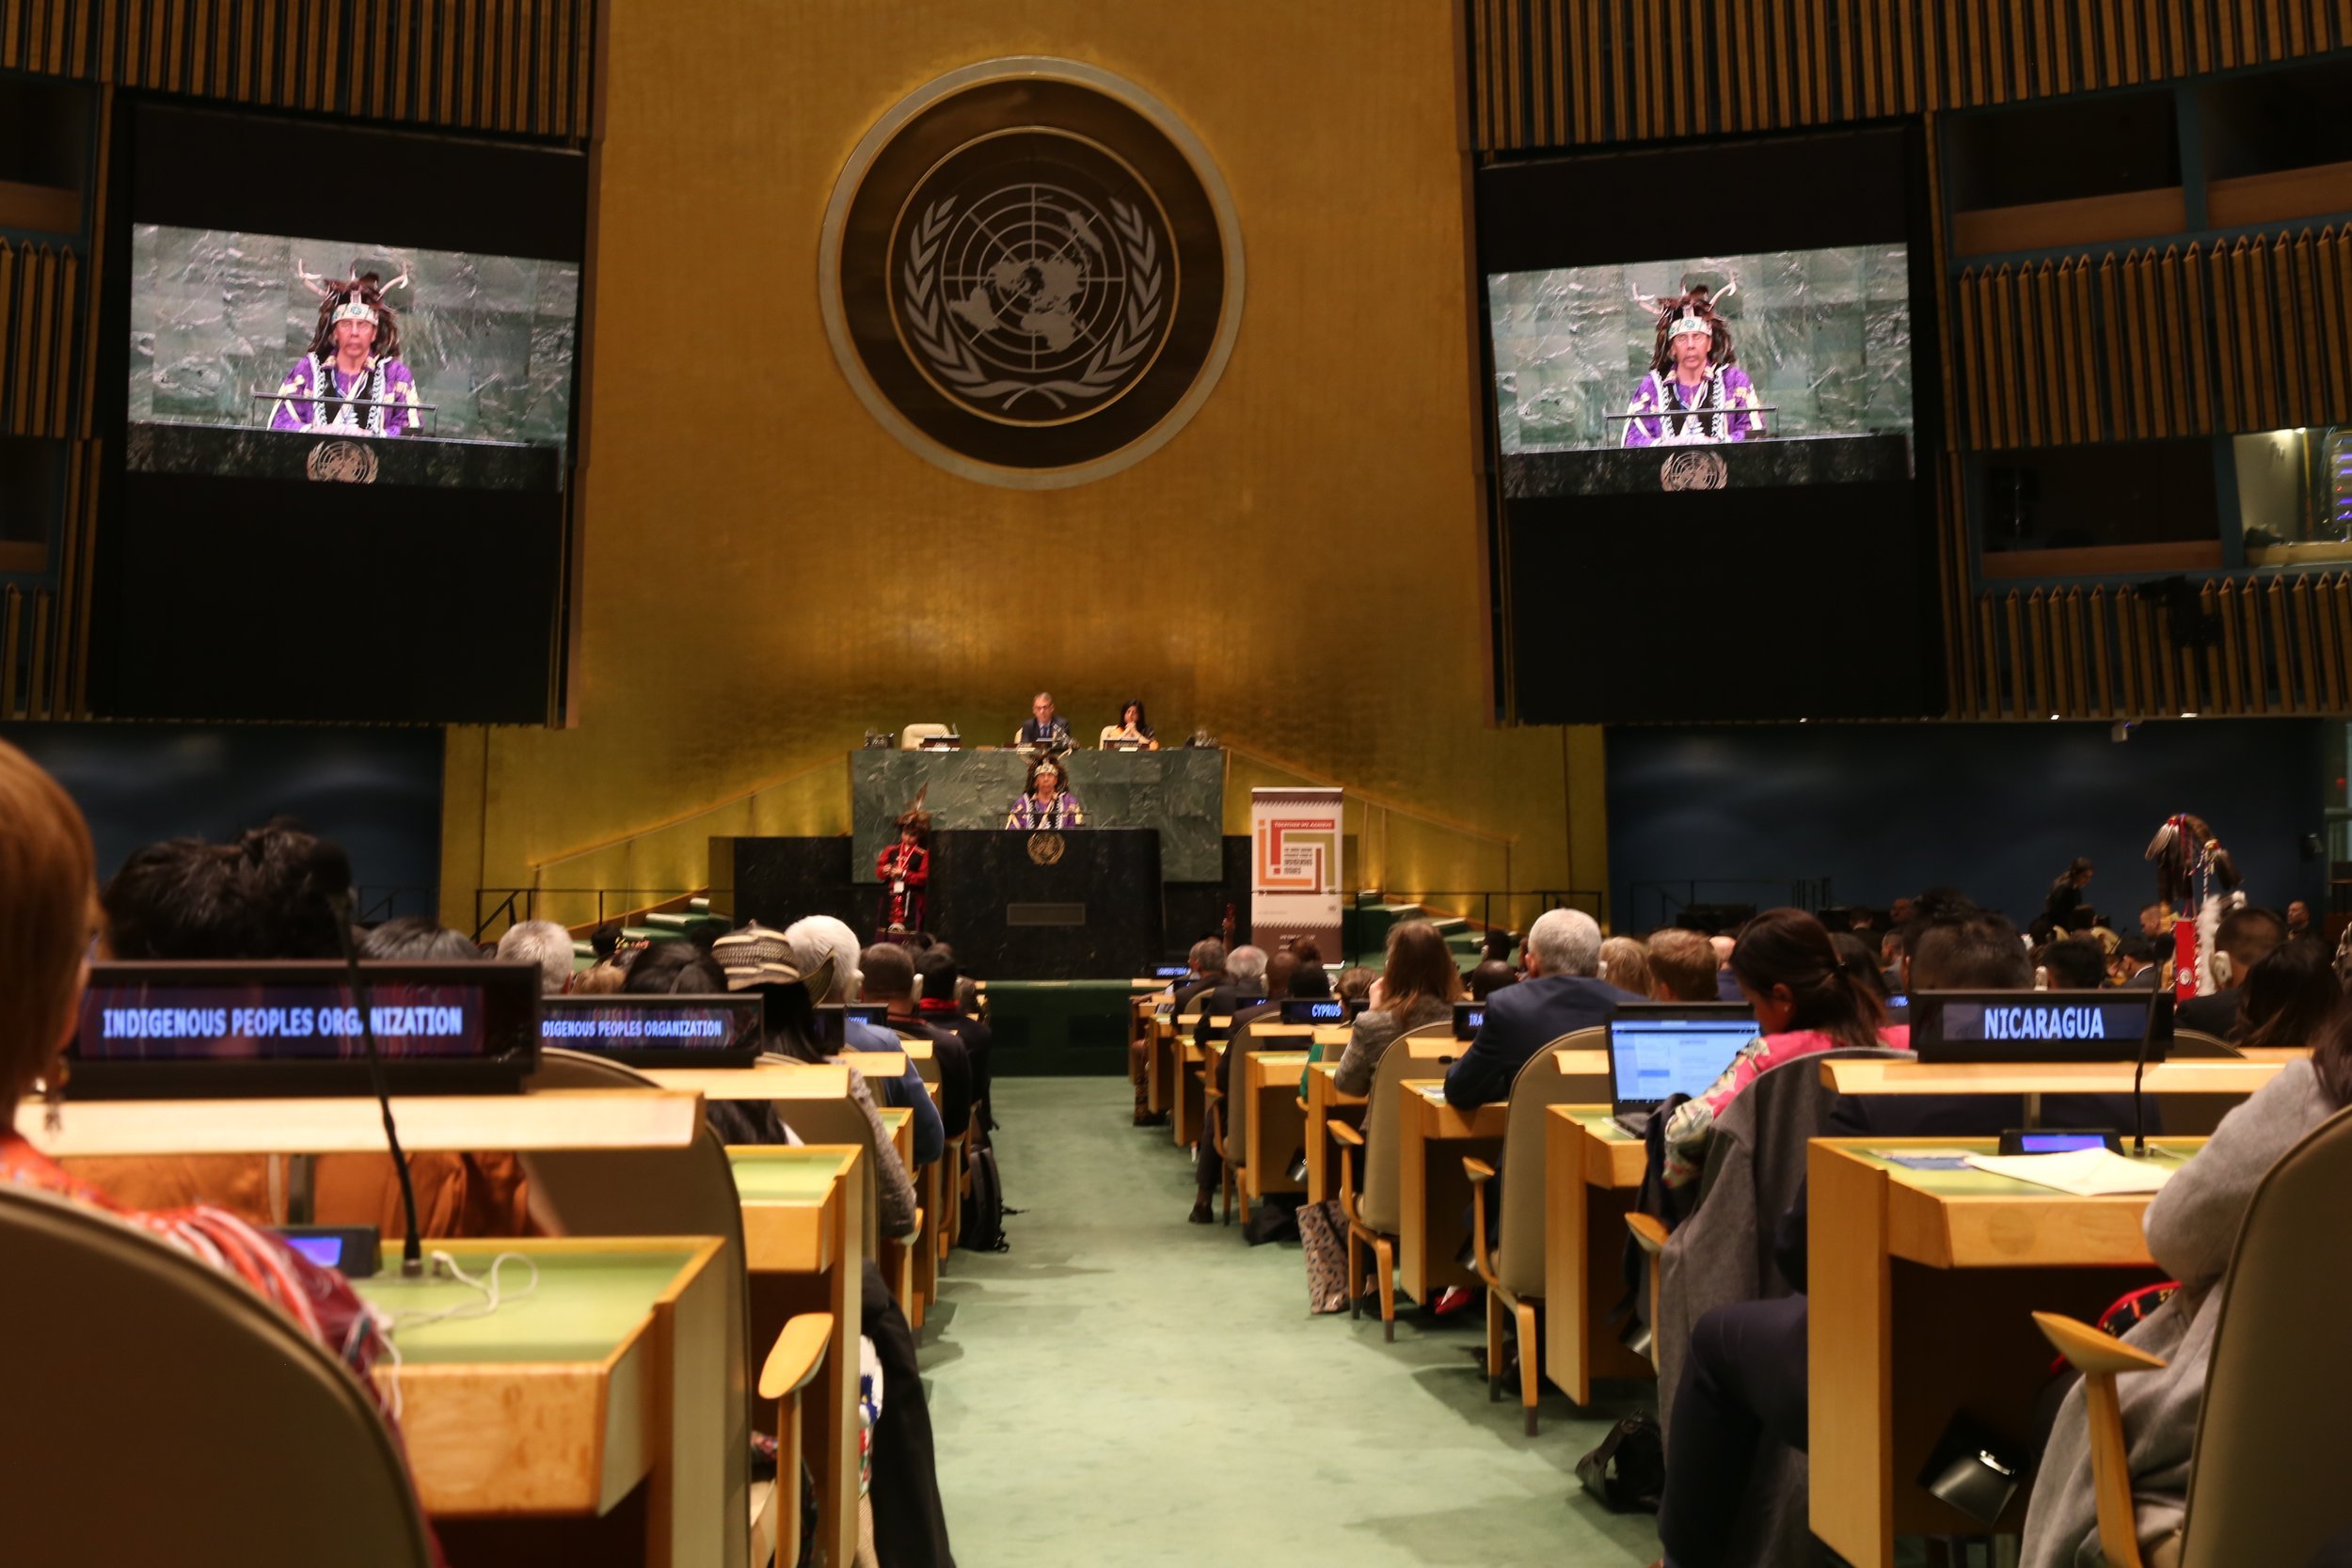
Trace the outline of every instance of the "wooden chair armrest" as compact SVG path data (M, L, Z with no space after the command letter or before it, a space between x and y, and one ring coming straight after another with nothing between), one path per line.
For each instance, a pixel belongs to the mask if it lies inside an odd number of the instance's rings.
M898 1239L902 1244L910 1246L923 1235L925 1223L925 1211L918 1206L914 1212L913 1227L904 1237Z
M1295 1098L1295 1102L1302 1114L1310 1112L1311 1108L1304 1096L1300 1096Z
M761 1400L780 1400L804 1387L819 1370L835 1324L831 1313L812 1312L796 1315L787 1322L770 1352L761 1371L756 1388Z
M2122 1373L2166 1368L2167 1362L2099 1329L2064 1315L2039 1311L2031 1314L2036 1324L2056 1350L2075 1369L2084 1372Z
M1626 1215L1626 1223L1637 1244L1644 1253L1654 1255L1660 1252L1669 1238L1669 1232L1663 1224L1654 1216L1637 1212Z
M1463 1165L1467 1176L1474 1186L1481 1185L1495 1179L1496 1171L1488 1162L1478 1158L1466 1156L1463 1160Z
M1364 1139L1360 1130L1335 1119L1327 1122L1327 1130L1332 1138L1346 1147L1360 1148L1364 1147Z

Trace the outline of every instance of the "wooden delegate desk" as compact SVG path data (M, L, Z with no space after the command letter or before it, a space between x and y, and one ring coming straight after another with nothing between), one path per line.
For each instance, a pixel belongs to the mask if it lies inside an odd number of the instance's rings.
M664 1088L693 1089L707 1100L789 1100L843 1098L849 1094L847 1074L851 1071L867 1080L896 1081L903 1075L906 1058L896 1052L844 1052L841 1063L809 1063L768 1059L742 1068L641 1068L636 1069Z
M2024 1448L2031 1434L2033 1404L2047 1385L2051 1352L2028 1314L2044 1309L2093 1322L2117 1297L2157 1277L2140 1227L2147 1196L2079 1197L1985 1171L1908 1169L1886 1156L1931 1149L1994 1150L1994 1139L1815 1139L1808 1150L1809 1424L1811 1531L1853 1568L1891 1568L1896 1535L1983 1535L1985 1527L1933 1497L1915 1482L1950 1418L1961 1410ZM2027 1496L2022 1489L1996 1528L2012 1534L2022 1528ZM2203 1140L2158 1138L2150 1146L2185 1157Z
M1337 1198L1339 1183L1327 1130L1329 1120L1336 1118L1352 1127L1361 1128L1367 1097L1342 1093L1335 1085L1339 1062L1328 1059L1309 1064L1306 1069L1305 1124L1308 1170L1307 1194L1310 1202L1320 1202Z
M1653 1365L1623 1343L1609 1319L1627 1291L1621 1263L1628 1235L1624 1221L1642 1185L1646 1146L1616 1127L1609 1106L1553 1105L1544 1116L1546 1187L1544 1371L1579 1406L1590 1404L1597 1379L1656 1379Z
M724 1457L728 1302L725 1274L710 1265L723 1243L707 1238L539 1239L437 1242L472 1274L504 1252L524 1255L538 1268L536 1287L520 1295L526 1272L510 1263L501 1277L507 1295L494 1313L395 1328L401 1364L379 1363L373 1374L381 1385L397 1382L405 1449L423 1510L434 1518L603 1516L642 1482L646 1484L644 1562L665 1568L695 1568L719 1561L727 1497ZM480 1305L481 1293L453 1280L402 1280L396 1242L386 1246L388 1273L351 1283L372 1306L395 1315Z
M1820 1063L1821 1083L1845 1094L2129 1095L2133 1089L2134 1062L1935 1063L1883 1058L1830 1060ZM2283 1062L2209 1058L2184 1058L2147 1065L2140 1086L2148 1094L2252 1095L2283 1069Z
M862 1322L863 1150L855 1146L809 1145L801 1147L739 1146L726 1149L742 1210L747 1269L751 1279L753 1370L790 1316L810 1310L832 1313L836 1326L818 1374L803 1395L803 1454L812 1472L820 1504L820 1548L825 1561L849 1562L855 1557L860 1436L858 1324ZM755 1412L762 1427L773 1413L764 1402Z
M1178 1148L1189 1148L1197 1141L1205 1117L1205 1095L1202 1069L1206 1053L1194 1042L1201 1016L1196 1013L1182 1015L1174 1020L1168 1058L1172 1066L1168 1090L1173 1141Z
M1472 1192L1461 1162L1465 1156L1495 1161L1509 1114L1507 1102L1497 1101L1465 1112L1442 1101L1442 1079L1405 1079L1398 1085L1403 1099L1398 1118L1399 1241L1399 1287L1414 1301L1427 1307L1444 1286L1478 1284L1474 1273L1455 1260L1469 1233L1464 1221ZM1376 1148L1368 1151L1368 1158L1384 1158Z
M28 1098L15 1111L16 1131L52 1158L134 1156L381 1154L386 1148L380 1107L372 1095L323 1098L271 1098L67 1101L58 1132L48 1132L42 1106ZM691 1146L701 1122L701 1096L691 1090L599 1089L450 1096L393 1096L389 1102L405 1151L467 1152L486 1149L530 1151L606 1148L682 1148Z
M1298 1193L1305 1184L1290 1175L1291 1155L1295 1148L1310 1148L1305 1115L1297 1091L1300 1073L1309 1065L1305 1052L1257 1051L1246 1056L1246 1092L1250 1101L1243 1131L1244 1180L1253 1203L1272 1193Z

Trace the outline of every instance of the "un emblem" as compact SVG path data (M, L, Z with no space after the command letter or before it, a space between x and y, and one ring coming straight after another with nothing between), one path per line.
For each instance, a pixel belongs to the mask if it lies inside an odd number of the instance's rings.
M376 478L378 466L376 457L364 442L340 439L323 441L311 449L306 459L306 470L310 480L323 482L370 483Z
M972 479L1031 489L1079 483L1128 467L1171 438L1211 392L1238 330L1243 262L1231 203L1203 147L1143 90L1088 65L1025 57L970 66L924 87L887 113L854 151L833 196L821 253L823 306L834 353L858 396L891 433L928 460Z
M1675 451L1663 461L1661 470L1661 488L1667 491L1724 488L1727 482L1727 464L1717 452L1685 447Z
M1040 831L1032 833L1025 847L1033 863L1042 866L1049 866L1059 863L1065 853L1065 843L1058 832Z

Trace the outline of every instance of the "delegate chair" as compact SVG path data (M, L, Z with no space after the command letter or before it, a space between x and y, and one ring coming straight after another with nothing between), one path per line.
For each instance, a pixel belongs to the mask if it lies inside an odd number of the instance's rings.
M1212 1118L1212 1130L1223 1153L1223 1197L1225 1220L1230 1223L1237 1202L1245 1227L1250 1219L1247 1180L1248 1124L1252 1109L1248 1071L1248 1056L1260 1051L1292 1049L1296 1042L1279 1037L1262 1039L1253 1031L1255 1022L1279 1022L1279 1004L1278 1010L1234 1026L1224 1045L1225 1077L1231 1090L1218 1090L1213 1081L1207 1087L1216 1095L1216 1113Z
M878 1166L883 1152L897 1153L877 1141L873 1124L854 1101L845 1097L827 1100L798 1100L775 1102L778 1113L792 1132L810 1143L854 1145L863 1150L864 1256L875 1259L911 1328L921 1329L923 1307L915 1273L916 1249L921 1243L926 1216L918 1207L914 1231L904 1238L891 1238L885 1249L879 1232Z
M1396 1243L1400 1223L1398 1127L1400 1085L1406 1077L1430 1076L1434 1066L1451 1058L1451 1049L1441 1058L1432 1048L1457 1048L1450 1021L1406 1031L1393 1039L1375 1068L1361 1132L1335 1120L1327 1124L1331 1137L1338 1143L1339 1199L1348 1231L1347 1288L1352 1316L1359 1317L1364 1275L1359 1261L1368 1252L1374 1262L1385 1338L1393 1341ZM1362 1188L1359 1194L1355 1168L1360 1159Z
M2352 1286L2352 1251L2338 1243L2344 1192L2352 1187L2352 1111L2332 1117L2283 1155L2261 1181L2247 1211L2226 1272L2188 1478L2187 1507L2181 1530L2143 1557L2138 1544L2115 1378L2165 1363L2077 1321L2053 1314L2033 1314L2050 1341L2084 1375L2101 1550L2114 1568L2234 1568L2240 1564L2304 1565L2351 1520L2337 1457L2347 1402L2352 1402L2352 1341L2343 1331L2343 1305Z
M949 736L955 733L949 725L933 722L920 722L906 725L901 729L898 744L900 750L911 751L921 750L926 740Z
M941 1263L946 1259L961 1231L961 1197L969 1185L966 1160L971 1127L947 1128L941 1165L940 1187L942 1197L932 1224L934 1256ZM927 1046L918 1053L909 1052L920 1080L930 1089L941 1083L941 1069L934 1053ZM932 1037L915 1026L893 1022L892 1030L902 1041L928 1041Z
M1565 1035L1548 1044L1523 1064L1514 1080L1499 1163L1503 1195L1494 1244L1490 1249L1485 1188L1498 1177L1498 1166L1466 1156L1464 1165L1479 1196L1472 1204L1473 1253L1477 1272L1486 1290L1486 1354L1490 1401L1502 1398L1505 1319L1515 1324L1525 1434L1536 1435L1541 1367L1537 1327L1545 1281L1545 1181L1544 1113L1555 1104L1607 1104L1614 1093L1610 1073L1563 1073L1556 1059L1565 1051L1607 1051L1607 1029L1594 1028ZM1561 1195L1561 1201L1581 1201L1581 1195Z
M257 1292L141 1231L61 1199L0 1184L0 1257L7 1258L10 1289L0 1292L0 1344L8 1344L8 1422L0 1430L0 1515L12 1562L170 1562L178 1568L293 1568L328 1557L352 1568L428 1568L434 1560L420 1505L391 1434L352 1375Z
M727 1336L728 1386L735 1394L725 1404L724 1461L729 1506L724 1523L724 1562L796 1562L800 1527L797 1488L752 1487L750 1478L753 1382L749 1368L750 1296L739 1197L723 1142L706 1123L691 1147L681 1149L523 1153L534 1218L558 1234L595 1236L713 1236L723 1243L716 1267L725 1271L735 1305ZM764 1363L755 1389L761 1399L773 1385L793 1434L799 1431L797 1394L821 1364L832 1325L827 1314L793 1319ZM546 1049L527 1086L531 1090L650 1087L653 1081L619 1063L559 1049ZM826 1332L820 1335L813 1319L824 1319ZM779 1426L780 1451L788 1433Z

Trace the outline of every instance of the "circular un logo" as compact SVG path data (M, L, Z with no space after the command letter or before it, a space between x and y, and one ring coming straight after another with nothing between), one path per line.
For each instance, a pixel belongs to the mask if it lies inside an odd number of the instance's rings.
M1720 454L1710 451L1686 449L1673 453L1666 458L1661 468L1661 488L1667 491L1724 488L1727 482L1727 465Z
M976 64L927 85L888 112L855 150L832 198L821 253L823 306L835 356L867 409L900 440L928 459L965 477L1019 488L1051 488L1084 483L1128 467L1170 439L1212 391L1238 329L1243 261L1231 202L1204 149L1184 126L1140 88L1094 68L1057 59L1019 58Z
M1059 833L1048 831L1033 832L1027 842L1027 852L1034 864L1044 866L1056 864L1063 858L1065 847L1064 840Z
M370 483L376 478L378 466L375 454L362 442L340 439L326 440L312 448L306 459L307 473L312 481Z

